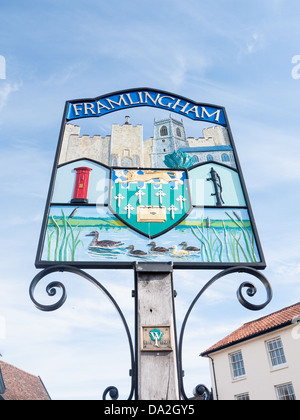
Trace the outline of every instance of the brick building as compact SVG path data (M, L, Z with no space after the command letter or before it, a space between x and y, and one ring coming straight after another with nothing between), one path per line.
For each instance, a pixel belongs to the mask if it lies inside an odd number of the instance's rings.
M7 363L0 361L0 400L27 400L46 401L50 401L51 399L40 377L35 376L26 372Z

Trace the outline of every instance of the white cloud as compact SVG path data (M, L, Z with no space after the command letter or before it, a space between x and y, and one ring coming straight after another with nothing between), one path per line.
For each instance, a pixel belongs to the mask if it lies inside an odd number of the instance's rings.
M251 36L249 40L247 42L246 51L248 54L252 54L258 51L263 48L265 44L263 35L258 33L259 32L254 32Z
M1 87L1 83L2 84L0 81L0 112L2 112L4 108L5 108L12 93L18 91L20 87L18 84L15 84L5 83L3 87Z

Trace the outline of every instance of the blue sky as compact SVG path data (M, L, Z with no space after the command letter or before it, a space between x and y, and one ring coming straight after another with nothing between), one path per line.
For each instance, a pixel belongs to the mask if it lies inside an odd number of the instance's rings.
M274 289L273 302L260 313L252 313L240 306L234 294L241 281L239 276L221 280L209 290L194 310L187 329L184 348L184 361L186 392L190 396L194 386L201 382L211 386L207 361L199 358L199 353L244 323L299 301L300 250L299 201L299 137L300 81L292 78L292 58L300 53L299 31L300 5L299 0L217 0L213 3L200 0L185 2L175 0L131 1L26 0L11 0L0 5L0 55L6 59L6 80L0 79L0 127L2 204L0 208L0 250L1 254L0 299L0 350L4 360L41 377L53 399L100 398L104 389L111 384L118 386L123 397L129 395L129 370L128 348L122 326L109 302L91 285L70 275L63 275L69 297L64 307L55 313L45 314L35 309L28 296L28 287L36 272L34 261L65 100L92 97L123 89L146 86L176 93L196 101L225 106L237 148L267 264L265 272ZM203 284L216 273L205 271L179 271L174 274L177 319L179 325L190 303ZM111 291L128 317L129 324L133 326L133 305L131 294L134 274L130 271L92 273Z

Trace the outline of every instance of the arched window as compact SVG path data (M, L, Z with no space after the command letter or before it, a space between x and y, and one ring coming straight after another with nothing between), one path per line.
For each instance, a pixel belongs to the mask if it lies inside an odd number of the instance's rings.
M193 158L193 160L195 164L199 162L199 157L196 155L194 155Z
M128 157L126 157L122 159L121 162L121 167L132 167L133 165L132 159Z
M138 167L140 164L140 159L138 155L133 155L133 163L135 167Z
M214 159L212 155L210 154L208 154L207 157L207 161L213 161Z
M162 126L160 129L160 136L167 136L168 134L168 130L166 126Z
M112 156L112 166L116 166L120 165L118 163L118 156L114 154Z
M228 154L224 153L221 155L221 158L222 162L230 162L230 158L229 158Z
M181 131L179 127L176 128L176 133L178 137L181 137Z

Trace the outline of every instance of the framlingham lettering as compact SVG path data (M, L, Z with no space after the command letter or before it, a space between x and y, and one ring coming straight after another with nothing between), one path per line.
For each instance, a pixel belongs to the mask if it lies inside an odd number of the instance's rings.
M172 111L186 116L194 120L204 121L208 121L213 123L225 125L226 123L224 114L222 109L211 106L195 105L181 98L157 92L149 91L133 91L128 93L123 93L116 95L111 95L96 101L91 100L74 103L69 104L67 115L67 120L71 120L79 118L92 117L98 117L117 110L141 106L148 106L171 110Z

